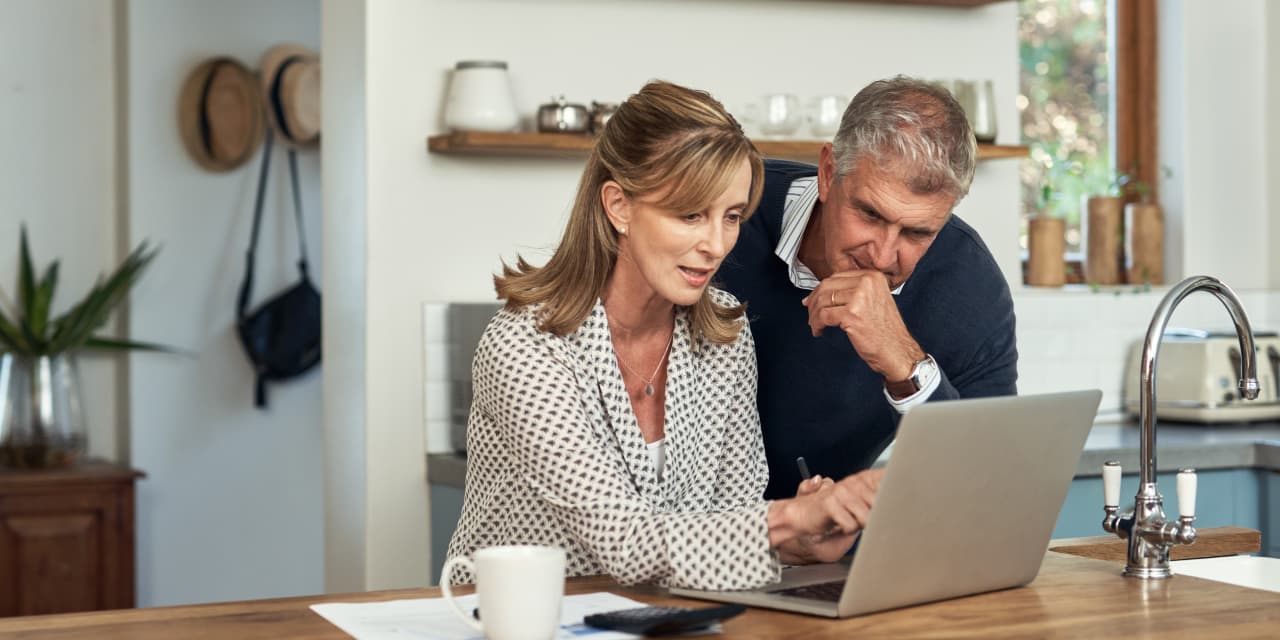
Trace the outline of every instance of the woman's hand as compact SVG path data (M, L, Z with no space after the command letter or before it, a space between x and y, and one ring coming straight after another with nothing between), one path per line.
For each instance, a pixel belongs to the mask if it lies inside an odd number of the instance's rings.
M779 548L783 561L787 564L807 564L821 562L834 562L844 555L856 540L858 533L844 534L829 532L817 535L801 535L783 544ZM807 496L833 486L835 481L816 474L798 485L796 497Z
M866 470L837 482L816 476L799 484L796 498L774 502L770 507L768 521L771 546L779 548L788 563L821 561L834 561L844 554L867 522L884 470Z
M781 561L785 564L794 565L836 562L845 555L859 536L860 533L846 534L835 533L827 535L813 536L799 536L783 544L778 548Z
M817 492L821 489L835 485L834 481L820 475L815 475L806 480L802 481L798 486L796 495L797 497L809 495Z

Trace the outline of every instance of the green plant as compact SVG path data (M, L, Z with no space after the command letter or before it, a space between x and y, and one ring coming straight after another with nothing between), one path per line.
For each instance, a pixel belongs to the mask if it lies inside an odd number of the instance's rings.
M1118 172L1113 170L1112 178L1107 191L1107 195L1114 196L1123 196L1130 193L1137 195L1142 203L1149 203L1153 189L1151 184L1135 177L1138 171L1136 162L1130 172ZM1166 165L1161 165L1161 174L1164 179L1172 178L1172 169Z
M1037 195L1037 208L1040 213L1051 217L1068 218L1068 212L1071 193L1078 191L1078 184L1083 170L1080 162L1072 161L1060 161L1046 160L1045 165L1043 182Z
M66 312L54 318L49 317L59 274L59 264L56 259L46 268L42 277L37 281L24 225L21 231L17 306L1 288L0 301L4 308L0 310L0 350L26 356L49 356L80 349L170 351L167 347L148 343L101 337L93 334L106 323L111 313L124 298L158 251L144 242L131 252L109 277L100 277L85 297Z

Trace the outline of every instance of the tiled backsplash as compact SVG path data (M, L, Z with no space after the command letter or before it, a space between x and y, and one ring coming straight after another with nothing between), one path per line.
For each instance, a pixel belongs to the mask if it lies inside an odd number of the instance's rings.
M424 395L425 439L427 451L434 453L451 451L449 424L450 407L448 382L450 378L449 349L446 313L449 303L424 303L422 307L424 375Z
M1120 419L1122 375L1129 348L1142 340L1155 309L1168 289L1135 293L1127 287L1097 291L1027 290L1015 294L1019 358L1019 393L1036 393L1085 388L1101 388L1104 394L1099 413L1099 422ZM465 424L470 392L470 359L476 342L499 303L424 303L423 308L425 379L424 407L427 449L433 453L453 451L450 424ZM1200 293L1187 297L1174 313L1169 326L1229 330L1232 324L1223 305L1212 296ZM1280 292L1238 292L1256 330L1280 330L1271 310L1280 310Z
M1141 344L1154 312L1168 289L1137 293L1122 287L1096 292L1025 292L1015 295L1019 357L1019 393L1040 393L1077 388L1100 388L1104 394L1099 411L1099 422L1119 418L1125 361L1131 347ZM1185 299L1174 312L1168 327L1183 327L1230 330L1233 326L1225 307L1213 296L1199 292ZM1239 292L1240 298L1256 331L1277 329L1267 312L1272 307L1271 298L1280 297L1280 292Z
M454 444L463 442L471 392L471 362L475 347L489 321L500 307L500 302L486 303L423 303L426 401L424 409L427 449L430 453L450 452L459 448Z

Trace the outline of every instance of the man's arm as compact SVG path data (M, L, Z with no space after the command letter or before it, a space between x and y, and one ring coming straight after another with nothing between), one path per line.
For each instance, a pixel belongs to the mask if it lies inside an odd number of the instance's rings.
M937 361L936 388L929 392L932 382L915 397L909 392L902 392L899 383L909 378L917 362L929 355L909 332L888 289L887 281L881 272L857 271L834 274L822 283L804 300L810 316L810 328L816 335L829 326L838 326L845 332L853 347L872 370L880 374L895 393L886 393L891 402L904 402L899 411L926 401L1016 394L1017 360L1014 311L1007 294L999 299L991 320L979 322L984 341L973 350L960 350L970 356L962 363L953 358ZM967 341L973 337L968 335L955 335L956 340Z
M939 387L929 400L985 397L1017 394L1017 363L1018 355L1016 345L1015 320L1011 302L1006 299L1008 308L1003 312L985 341L973 352L969 363L950 363L942 367L943 374Z

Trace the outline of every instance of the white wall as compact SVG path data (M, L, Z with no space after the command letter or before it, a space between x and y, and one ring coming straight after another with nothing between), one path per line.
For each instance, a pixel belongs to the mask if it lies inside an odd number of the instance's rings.
M1272 116L1264 120L1266 158L1267 212L1266 216L1269 226L1267 248L1280 247L1280 158L1276 157L1275 150L1280 149L1280 123ZM1280 109L1280 8L1269 2L1264 8L1267 37L1265 41L1266 56L1264 66L1266 94L1263 114L1275 115ZM1280 289L1280 252L1269 250L1268 270L1269 274L1268 286Z
M1184 66L1179 70L1162 63L1162 81L1172 84L1172 103L1183 109L1182 144L1164 152L1182 151L1180 176L1172 182L1181 188L1182 275L1213 274L1236 289L1255 289L1277 284L1269 279L1269 243L1275 223L1268 213L1268 160L1274 153L1263 134L1273 114L1267 111L1266 43L1267 39L1266 3L1261 0L1232 0L1225 2L1176 2L1161 5L1161 10L1179 14Z
M366 588L367 525L366 520L366 350L365 346L366 230L365 4L363 0L325 0L323 7L323 110L324 224L326 301L324 305L324 384L325 588L326 592L357 591Z
M234 335L235 301L251 227L257 158L231 173L213 174L200 169L186 154L176 128L176 101L185 75L204 57L230 54L256 69L259 56L272 44L293 40L319 50L320 8L317 0L230 1L132 0L127 5L129 105L127 146L130 242L149 238L164 245L156 270L143 280L132 301L131 335L189 349L195 357L132 356L130 384L132 463L148 474L138 493L138 597L143 606L314 593L323 591L323 529L321 375L317 370L300 381L270 387L270 410L254 409L252 372ZM276 155L258 251L255 302L295 281L296 239L289 204L285 161ZM322 271L319 153L312 151L299 156L313 277Z
M370 175L401 187L387 193L388 209L374 217L388 219L388 261L412 266L449 265L452 278L433 277L434 272L400 269L407 286L431 299L488 299L498 256L553 245L557 240L582 160L475 158L423 154L425 136L443 131L441 108L450 68L459 59L492 58L507 60L519 110L528 116L553 95L564 94L572 101L619 101L655 76L709 90L735 112L763 93L788 91L805 98L838 91L849 96L868 81L897 73L943 78L996 78L1006 139L1016 139L1016 113L1012 101L1016 86L1015 6L1008 2L973 10L823 2L639 2L586 3L571 1L524 3L513 0L445 1L395 0L370 4L370 54L383 51L386 59L370 60L370 106L387 112L370 116L371 125L397 144L396 153ZM978 222L1016 216L1016 200L1007 199L1005 212L967 206L960 211ZM998 181L983 178L1011 167L985 168L981 186ZM483 185L488 193L478 199L472 192Z
M16 302L19 227L25 223L36 268L41 269L54 260L60 260L60 277L53 308L55 314L64 312L83 297L99 275L116 267L117 218L114 41L111 4L94 0L69 0L54 3L27 0L0 4L0 142L0 268L0 289ZM117 411L116 388L118 356L88 356L81 363L90 455L119 460L117 429L121 426Z
M1162 165L1168 167L1172 175L1168 179L1161 175L1159 194L1165 217L1165 279L1173 282L1185 273L1185 238L1184 229L1185 191L1189 178L1185 161L1187 156L1187 111L1185 107L1187 39L1183 0L1168 0L1157 7L1158 27L1157 45L1158 67L1157 91L1158 95L1158 154Z

